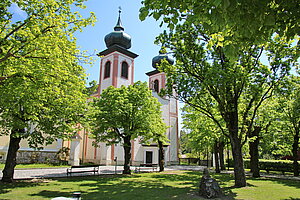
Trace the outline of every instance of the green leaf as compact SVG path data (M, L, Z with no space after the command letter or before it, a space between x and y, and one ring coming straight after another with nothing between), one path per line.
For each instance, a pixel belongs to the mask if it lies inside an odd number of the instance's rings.
M139 18L142 22L143 21L145 20L149 13L149 12L147 9L143 8L142 8L140 9Z

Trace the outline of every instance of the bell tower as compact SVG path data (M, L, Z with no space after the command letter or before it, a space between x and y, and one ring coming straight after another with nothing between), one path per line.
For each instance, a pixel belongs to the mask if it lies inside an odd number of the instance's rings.
M104 39L106 44L107 49L97 54L97 55L102 57L100 64L99 89L99 95L103 92L101 91L112 85L118 88L122 86L122 85L126 86L130 85L134 83L134 60L138 55L128 50L131 48L131 36L124 32L124 28L121 21L121 10L119 10L119 14L116 26L114 27L114 31L106 35Z
M101 56L100 67L100 71L98 93L99 98L102 92L102 91L110 86L113 86L117 88L121 87L122 85L126 86L134 84L134 60L138 55L128 50L131 48L131 36L124 32L124 28L122 24L121 17L121 10L120 8L118 19L113 31L105 36L104 40L107 48L96 55ZM99 147L95 147L94 154L94 159L101 159L100 163L107 164L112 164L116 158L122 159L121 152L123 152L121 146L117 146L113 145L109 146L101 142ZM134 143L132 140L132 149L134 149ZM134 155L132 152L132 160Z
M161 89L165 88L166 84L166 74L158 70L157 66L161 64L162 60L166 60L171 66L174 62L174 60L166 54L160 51L158 56L155 56L152 60L152 67L155 69L145 74L149 76L149 86L152 91L153 96L157 98L162 105L161 109L162 113L162 117L166 125L170 127L167 131L166 134L169 140L170 145L165 149L165 156L167 164L177 164L178 162L179 147L178 136L179 131L178 124L179 123L178 118L178 100L172 97L161 97L159 94Z

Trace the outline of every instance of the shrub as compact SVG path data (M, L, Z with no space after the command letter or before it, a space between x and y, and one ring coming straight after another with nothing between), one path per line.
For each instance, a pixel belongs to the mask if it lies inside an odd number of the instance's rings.
M259 162L259 168L260 170L273 171L289 172L293 172L293 161L285 160L268 160L260 159ZM244 159L244 165L245 169L250 169L250 159ZM229 166L232 167L233 167L233 160L231 159L229 159ZM299 160L298 163L300 164Z

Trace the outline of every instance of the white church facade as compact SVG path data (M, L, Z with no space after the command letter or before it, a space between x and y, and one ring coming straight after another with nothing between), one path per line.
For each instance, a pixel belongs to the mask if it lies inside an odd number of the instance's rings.
M118 87L132 85L134 82L134 60L138 55L130 51L131 43L131 37L125 32L119 15L114 31L105 36L106 49L97 54L101 57L100 65L99 86L96 93L92 96L99 98L103 90L110 86ZM30 156L33 154L45 155L51 158L63 147L68 147L70 150L69 164L73 165L77 165L88 162L103 165L113 165L116 161L121 165L124 161L124 154L122 144L108 146L104 143L99 143L96 148L93 144L94 140L89 138L89 134L84 128L70 141L65 141L59 140L50 146L46 146L43 150L36 151L29 148L26 142L21 143L18 156L25 157L17 159L21 162L27 162L26 156ZM178 101L172 98L164 97L160 97L158 94L161 89L165 87L166 83L166 77L164 73L159 71L154 67L163 59L167 59L171 64L174 61L166 55L160 54L152 59L153 71L147 72L149 79L149 86L152 90L153 96L157 98L161 104L162 117L166 125L169 127L165 133L169 140L169 144L164 146L165 156L165 163L168 165L178 163L179 144L178 137ZM136 140L132 141L131 159L132 165L137 165L143 163L149 163L158 164L158 144L145 145L140 143L139 139ZM0 140L0 162L5 160L9 142L8 137L4 140Z

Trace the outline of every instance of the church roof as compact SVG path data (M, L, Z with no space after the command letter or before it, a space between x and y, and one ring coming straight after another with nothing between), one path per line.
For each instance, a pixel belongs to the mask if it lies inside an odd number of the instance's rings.
M157 69L157 65L160 65L162 60L165 59L167 60L169 64L173 65L174 61L174 59L170 57L165 53L163 53L160 51L158 56L155 56L152 60L152 67L156 69Z
M131 36L124 32L124 28L122 25L121 18L120 16L121 10L119 10L119 15L116 26L114 27L114 31L105 36L105 38L104 38L107 48L109 48L114 45L118 45L126 49L132 48L131 47Z
M152 71L146 73L146 75L151 76L156 74L161 73L159 70L156 69Z
M138 57L138 55L134 53L119 45L116 44L109 47L109 48L97 54L99 56L105 56L113 52L117 51L126 55L132 58L134 58Z

